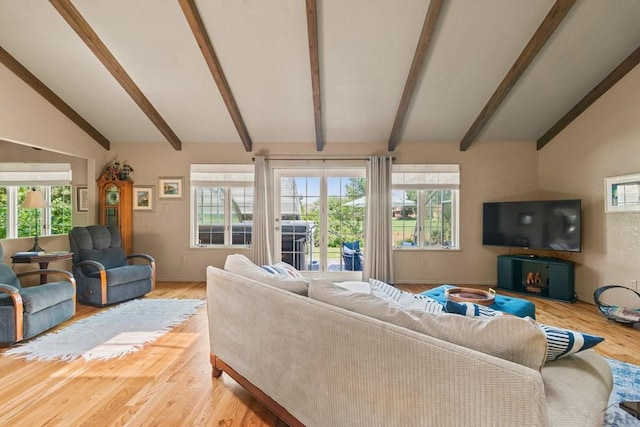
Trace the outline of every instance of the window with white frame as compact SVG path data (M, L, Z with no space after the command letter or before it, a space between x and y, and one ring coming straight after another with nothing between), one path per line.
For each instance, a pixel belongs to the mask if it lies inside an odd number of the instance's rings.
M459 165L395 164L392 167L393 215L393 243L395 248L456 249L460 247L459 236L459 197L460 175Z
M38 235L63 235L68 233L72 227L71 172L70 164L46 163L0 163L0 238L11 238L30 237L35 235L35 226L39 228ZM27 192L33 189L41 190L48 208L38 209L24 209L22 205Z
M191 226L192 246L202 247L215 246L248 246L251 242L253 206L254 165L220 164L191 164L190 175L192 205Z

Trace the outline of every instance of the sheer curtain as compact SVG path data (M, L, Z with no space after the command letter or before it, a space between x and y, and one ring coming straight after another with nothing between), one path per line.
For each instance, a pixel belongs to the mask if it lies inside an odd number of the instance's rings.
M272 264L272 249L271 251L272 233L271 229L272 223L272 214L269 201L272 199L272 191L268 174L268 170L267 163L264 157L256 157L255 158L254 184L253 205L252 234L252 248L253 262L258 265L268 265Z
M366 246L364 252L363 280L367 281L372 278L393 284L392 233L391 211L392 207L391 176L392 157L371 156L368 162L367 169L367 203L365 227Z

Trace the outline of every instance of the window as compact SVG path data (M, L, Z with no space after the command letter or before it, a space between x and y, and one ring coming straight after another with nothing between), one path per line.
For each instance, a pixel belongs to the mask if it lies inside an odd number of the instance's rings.
M459 248L458 232L459 202L459 190L460 174L458 165L393 165L392 179L393 199L393 240L395 248L417 248L444 249Z
M192 201L192 219L191 223L192 231L192 246L202 247L220 245L230 246L234 245L247 246L251 244L253 201L254 165L192 164L190 174Z
M34 236L36 224L40 227L38 235L63 235L68 233L72 226L71 175L70 164L34 163L0 163L0 238L17 238ZM33 188L41 190L48 207L43 209L24 209L21 205L25 198L26 193Z

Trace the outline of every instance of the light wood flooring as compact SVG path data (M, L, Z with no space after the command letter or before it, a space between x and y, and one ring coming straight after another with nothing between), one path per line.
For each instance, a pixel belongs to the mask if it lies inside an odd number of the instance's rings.
M224 373L220 378L212 378L209 360L206 309L202 307L195 316L135 354L108 361L39 362L3 356L0 348L0 426L226 426L280 426L280 421ZM604 356L640 365L640 330L608 321L599 314L595 306L581 302L570 304L529 297L536 304L538 321L601 335L607 339L596 348ZM148 298L205 298L205 284L200 282L160 282ZM102 310L79 304L77 315L61 327ZM402 289L419 293L431 287L423 285L403 285Z

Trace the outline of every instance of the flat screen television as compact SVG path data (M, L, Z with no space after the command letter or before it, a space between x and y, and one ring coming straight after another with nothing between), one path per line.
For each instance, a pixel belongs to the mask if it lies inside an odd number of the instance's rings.
M526 201L510 202L489 202L483 204L483 245L503 246L530 249L581 252L581 199L567 200Z

